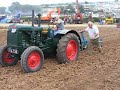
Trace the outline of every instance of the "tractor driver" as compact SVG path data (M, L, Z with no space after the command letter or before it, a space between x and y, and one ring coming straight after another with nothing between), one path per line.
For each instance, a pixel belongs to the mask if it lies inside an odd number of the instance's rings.
M58 17L54 18L49 22L56 24L57 29L54 30L63 30L64 28L64 21Z

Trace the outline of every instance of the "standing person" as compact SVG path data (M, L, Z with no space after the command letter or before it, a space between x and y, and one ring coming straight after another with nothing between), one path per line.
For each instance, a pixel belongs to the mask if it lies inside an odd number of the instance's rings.
M72 16L69 16L69 22L68 20L69 24L72 24Z
M66 25L67 21L67 16L65 16L64 19L64 25Z
M90 55L92 53L91 49L95 48L96 45L96 47L100 53L101 51L101 49L99 45L99 30L97 26L93 25L93 22L89 21L88 23L88 27L80 32L85 32L83 31L88 32L89 38L90 38L88 46L89 52Z

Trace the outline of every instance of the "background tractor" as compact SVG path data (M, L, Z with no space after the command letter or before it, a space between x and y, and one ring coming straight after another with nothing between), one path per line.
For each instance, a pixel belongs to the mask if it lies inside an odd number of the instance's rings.
M114 18L110 16L106 18L105 19L106 24L113 24L114 22Z
M25 72L35 72L41 69L43 65L44 61L44 55L50 55L51 53L56 54L56 55L58 59L56 60L60 63L68 63L74 61L76 61L78 58L80 50L83 50L83 46L82 44L83 42L80 35L77 31L73 30L65 30L67 29L57 31L56 35L54 35L54 30L51 29L50 26L41 26L39 20L38 22L38 26L34 26L34 11L32 11L32 26L27 26L14 24L9 26L7 34L7 45L2 48L0 54L0 62L2 66L12 66L17 64L18 60L20 60L21 66ZM38 20L40 19L40 14L38 14Z

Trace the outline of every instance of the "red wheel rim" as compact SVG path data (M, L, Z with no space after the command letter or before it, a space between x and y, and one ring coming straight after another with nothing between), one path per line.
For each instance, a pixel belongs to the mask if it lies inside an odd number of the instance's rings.
M39 66L41 59L40 54L37 52L34 52L30 53L30 54L28 58L28 65L31 69L35 69Z
M10 64L10 63L14 62L14 56L6 50L3 54L3 58L4 62Z
M70 40L68 43L66 50L66 54L69 61L74 61L75 57L76 58L78 51L78 46L75 40Z

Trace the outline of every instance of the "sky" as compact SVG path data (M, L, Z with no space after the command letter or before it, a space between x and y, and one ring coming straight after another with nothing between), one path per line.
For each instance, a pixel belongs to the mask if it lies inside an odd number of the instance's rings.
M34 5L47 4L61 3L71 2L75 2L76 0L0 0L0 7L5 6L6 7L10 6L12 2L16 2L16 1L20 3L21 4L27 4ZM78 0L80 2L88 1L89 2L104 1L115 1L113 0Z

